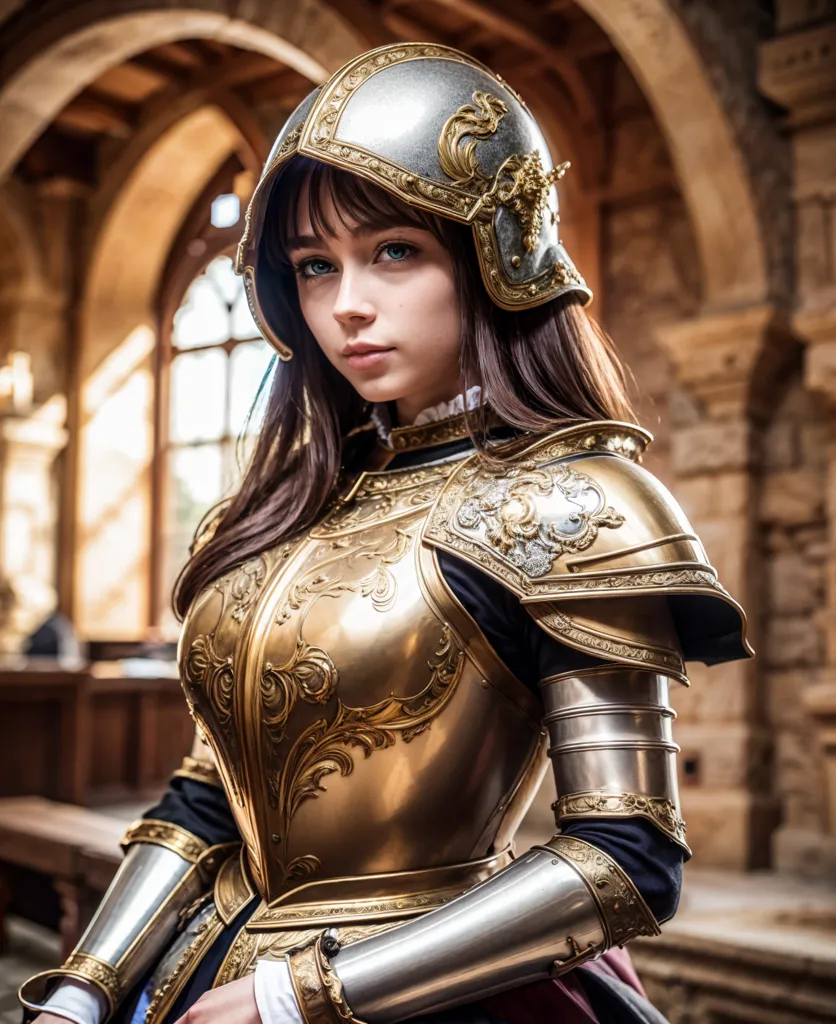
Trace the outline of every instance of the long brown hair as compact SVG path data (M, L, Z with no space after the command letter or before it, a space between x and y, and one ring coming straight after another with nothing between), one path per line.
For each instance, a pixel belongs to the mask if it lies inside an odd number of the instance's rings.
M197 550L176 581L173 607L182 618L201 588L248 559L313 525L332 496L342 463L343 440L350 431L368 421L370 407L326 359L302 317L286 242L296 231L300 195L306 182L311 223L318 234L334 236L333 212L346 228L358 223L374 229L396 223L412 224L432 231L452 253L460 301L462 325L461 369L464 388L480 383L493 413L510 426L528 432L593 419L635 420L625 388L625 373L609 339L586 314L577 295L567 295L527 311L509 312L494 306L482 284L471 228L406 205L386 191L360 177L299 156L287 166L265 212L264 242L268 265L260 280L260 299L272 324L282 324L281 334L294 352L292 360L277 366L257 444L241 486L227 506L213 537ZM478 449L489 455L489 442L485 441L483 411L472 415L471 432Z

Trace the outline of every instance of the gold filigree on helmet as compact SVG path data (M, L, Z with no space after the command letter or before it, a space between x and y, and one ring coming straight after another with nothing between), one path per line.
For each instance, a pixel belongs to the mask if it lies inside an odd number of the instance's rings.
M592 294L560 241L556 183L564 175L568 162L553 166L543 134L522 99L502 78L471 57L448 47L423 43L387 45L356 57L309 95L292 114L278 136L247 210L244 234L238 249L236 270L244 276L251 310L259 327L285 360L292 355L263 301L266 290L262 233L267 207L280 186L282 170L297 154L367 178L408 204L472 226L482 277L489 296L498 306L509 310L530 308L572 291L589 301Z

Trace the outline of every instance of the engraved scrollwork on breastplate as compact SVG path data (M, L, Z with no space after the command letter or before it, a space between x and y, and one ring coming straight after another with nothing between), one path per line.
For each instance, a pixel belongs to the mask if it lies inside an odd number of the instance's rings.
M186 651L181 668L181 681L191 715L204 732L206 712L212 717L212 727L207 732L217 731L223 739L227 764L226 779L232 790L232 798L243 806L243 800L237 775L230 767L230 763L240 763L240 749L233 719L233 704L235 684L234 657L219 650L217 632L231 605L230 618L237 623L241 623L254 603L267 575L268 565L264 554L245 563L213 584L211 589L221 595L221 605L214 628L195 637Z
M350 747L359 748L366 757L395 743L398 736L407 743L429 728L433 719L441 712L454 693L464 660L464 652L453 639L449 626L444 625L434 659L429 662L430 678L425 688L417 694L405 697L392 696L370 707L353 707L345 705L337 697L337 714L331 722L319 718L294 743L272 784L278 798L282 834L286 840L291 822L303 801L316 798L327 789L322 782L331 773L348 776L354 768ZM285 881L303 879L313 873L321 864L315 855L304 855L282 865Z
M603 491L593 479L564 465L551 468L538 468L531 463L506 472L503 476L489 480L462 501L456 512L457 523L464 529L475 529L484 523L487 541L506 556L510 562L531 577L543 576L550 571L556 558L565 553L585 550L595 541L600 528L618 528L624 521L624 517L607 504ZM536 494L561 498L564 508L563 512L546 524L537 515Z
M264 581L267 570L267 563L262 555L243 564L237 574L233 577L230 589L230 596L235 603L231 615L236 622L242 622Z
M456 467L456 463L446 463L441 465L404 472L388 472L364 474L348 498L338 503L332 512L312 531L311 536L325 538L410 513L434 500L439 490Z
M276 613L275 620L278 625L282 625L307 602L326 596L335 596L340 593L349 591L371 598L375 611L387 611L394 602L397 593L396 582L388 568L402 559L412 542L412 537L405 530L395 529L392 539L382 547L377 539L358 544L354 541L340 539L331 541L331 548L336 552L335 556L318 563L313 569L301 575L291 586ZM371 573L359 580L344 582L341 576L331 576L325 571L331 563L340 563L352 567L364 559L375 560L377 564Z

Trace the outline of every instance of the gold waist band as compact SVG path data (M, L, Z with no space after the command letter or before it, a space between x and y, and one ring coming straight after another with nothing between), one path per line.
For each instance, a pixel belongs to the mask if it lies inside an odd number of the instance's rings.
M500 853L478 860L418 870L321 879L301 884L282 894L269 904L262 903L246 925L247 931L272 931L281 929L339 925L345 923L382 921L420 915L444 903L508 865L513 858L508 848ZM215 890L216 909L223 920L230 921L257 892L251 881L242 850L241 859L231 860L218 878Z

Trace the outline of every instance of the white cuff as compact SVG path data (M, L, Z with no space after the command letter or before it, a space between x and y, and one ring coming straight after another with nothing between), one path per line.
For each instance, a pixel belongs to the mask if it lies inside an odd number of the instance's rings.
M99 1024L107 1014L108 1006L105 996L93 984L74 978L66 978L56 988L42 1006L37 1009L63 1017L75 1024Z
M286 960L259 960L256 967L254 983L257 1008L263 1024L304 1024L297 1002L291 979L289 964Z

